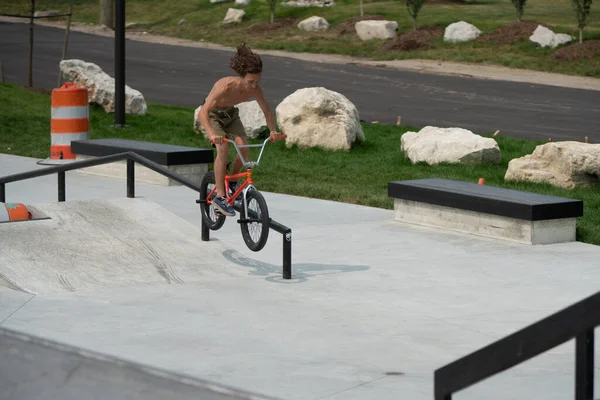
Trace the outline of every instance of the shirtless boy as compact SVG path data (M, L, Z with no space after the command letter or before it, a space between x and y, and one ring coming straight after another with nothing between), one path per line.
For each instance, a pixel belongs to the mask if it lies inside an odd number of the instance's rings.
M251 51L245 43L237 48L237 52L231 60L230 66L238 75L219 79L214 85L199 112L198 118L217 150L217 156L214 163L215 178L217 189L217 196L213 201L214 207L223 214L229 216L235 216L235 210L226 202L224 182L228 155L228 145L222 138L233 139L239 145L247 144L247 138L236 105L254 98L263 111L270 133L270 139L274 141L282 139L282 134L277 131L274 117L259 85L262 72L262 61L259 55ZM242 165L240 157L236 156L233 167L232 174L240 173ZM248 158L248 148L239 149L244 157ZM233 181L231 189L235 190L235 185Z

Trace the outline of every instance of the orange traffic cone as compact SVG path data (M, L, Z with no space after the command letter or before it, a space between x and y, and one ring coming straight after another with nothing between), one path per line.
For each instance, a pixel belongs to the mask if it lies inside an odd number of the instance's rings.
M484 185L485 183L485 179L483 178L479 178L478 184L480 185Z

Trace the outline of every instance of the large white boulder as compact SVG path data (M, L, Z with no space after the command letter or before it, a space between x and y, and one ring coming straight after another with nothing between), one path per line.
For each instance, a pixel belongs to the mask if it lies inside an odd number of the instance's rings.
M501 161L501 153L497 142L491 138L485 138L463 128L443 128L431 126L426 126L418 132L407 132L401 136L401 150L405 153L412 163L424 162L431 165L440 163L467 164L479 164L483 163L496 164Z
M314 32L321 31L325 31L329 28L329 24L323 17L317 16L313 16L305 19L298 23L298 28L305 31Z
M268 128L264 114L257 101L253 100L238 104L236 106L239 110L240 119L245 129L246 135L250 138L257 138L264 130ZM202 109L202 105L197 107L194 113L194 121L193 125L195 133L202 133L204 137L208 139L207 133L201 124L198 118L198 112Z
M557 34L548 28L541 25L538 25L534 32L529 38L530 41L539 45L542 47L547 47L554 48L562 44L568 43L574 39L569 34Z
M297 90L282 101L276 108L276 117L281 131L287 135L286 145L290 147L297 144L299 148L319 147L330 150L349 150L354 142L364 142L364 136L357 108L346 97L341 94L322 87L312 87Z
M561 142L550 142L536 147L532 154L519 158L513 159L509 162L507 171L505 175L505 181L526 181L540 183L546 183L565 188L570 189L580 186L595 185L600 185L600 144L592 144L573 141L565 141Z
M244 16L245 16L246 12L243 10L231 8L229 8L223 21L223 24L238 23L242 22Z
M396 21L380 20L364 20L362 21L358 21L355 25L355 29L357 34L361 40L383 39L383 40L396 38L397 32L398 24Z
M471 24L464 21L460 21L449 25L445 28L444 37L444 41L453 43L470 41L476 39L482 32L478 28Z
M115 93L115 80L103 71L98 65L77 59L68 59L60 62L60 71L65 82L72 82L79 87L84 87L88 89L88 102L99 104L108 112L114 111ZM147 112L147 105L143 96L140 92L126 85L125 88L125 112L129 114L145 115Z

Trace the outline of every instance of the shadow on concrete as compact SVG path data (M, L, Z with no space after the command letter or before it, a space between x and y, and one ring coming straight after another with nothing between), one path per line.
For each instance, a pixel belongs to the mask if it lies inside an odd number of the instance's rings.
M225 250L222 254L226 259L238 265L250 268L250 275L261 276L266 276L267 281L282 283L300 283L305 282L310 278L320 275L354 272L365 271L371 268L369 266L361 265L326 264L306 263L294 264L292 259L292 279L286 281L282 277L282 266L268 263L249 258L234 250Z

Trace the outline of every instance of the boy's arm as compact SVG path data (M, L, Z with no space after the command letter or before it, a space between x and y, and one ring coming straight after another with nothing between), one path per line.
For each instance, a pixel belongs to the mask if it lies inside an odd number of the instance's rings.
M256 99L263 112L269 129L271 134L271 138L274 140L280 139L281 134L277 130L275 119L270 107L265 99L262 91L260 87L257 87L256 92Z

